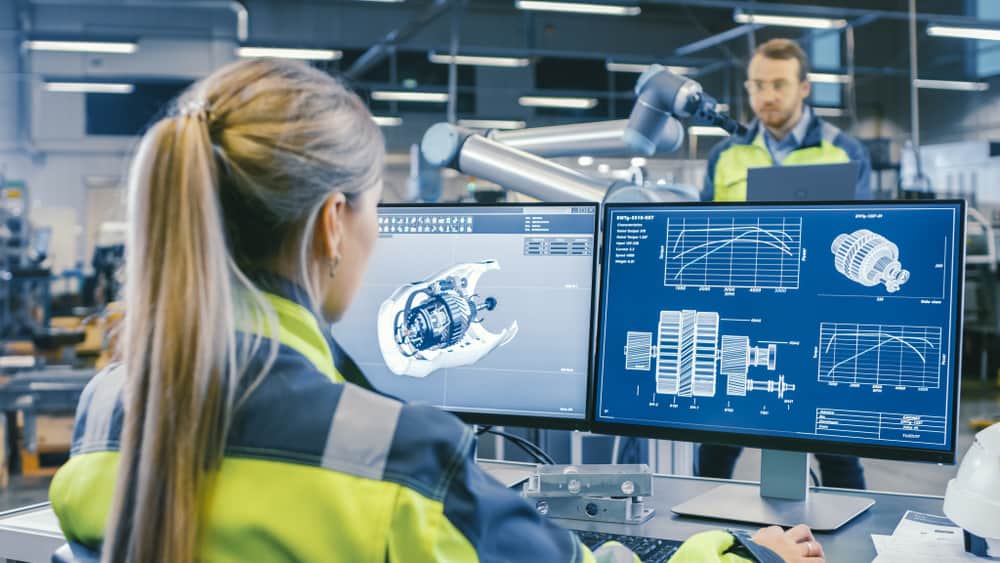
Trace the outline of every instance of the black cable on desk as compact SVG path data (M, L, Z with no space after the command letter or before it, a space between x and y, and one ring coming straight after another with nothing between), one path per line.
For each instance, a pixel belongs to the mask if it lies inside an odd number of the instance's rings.
M502 431L493 429L493 426L483 426L476 431L477 435L490 434L501 436L509 440L531 456L537 463L554 465L555 461L537 445L522 437Z

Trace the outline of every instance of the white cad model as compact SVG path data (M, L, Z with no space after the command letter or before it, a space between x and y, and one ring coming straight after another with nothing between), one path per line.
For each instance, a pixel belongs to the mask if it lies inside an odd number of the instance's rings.
M838 271L856 283L869 287L883 283L889 293L897 292L909 278L910 274L908 270L903 269L899 259L899 250L897 245L882 236L867 229L861 229L849 234L845 233L837 236L830 248L835 257L835 266Z
M439 369L469 365L475 363L495 349L511 341L517 333L518 325L516 321L499 333L490 333L482 324L481 311L492 311L498 304L494 297L481 298L476 292L476 287L481 276L488 270L500 270L497 260L486 260L481 262L459 264L438 272L426 280L405 285L396 290L379 308L377 323L377 333L380 350L387 365L394 374L422 378Z

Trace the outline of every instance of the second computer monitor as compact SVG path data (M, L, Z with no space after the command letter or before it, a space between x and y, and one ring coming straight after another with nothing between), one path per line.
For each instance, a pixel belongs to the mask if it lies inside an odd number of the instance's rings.
M830 204L609 205L606 210L595 385L594 430L772 448L942 462L954 461L962 310L964 202L878 202Z
M408 401L422 401L451 410L471 422L573 428L585 428L590 361L597 204L519 205L393 205L379 207L379 237L362 288L343 319L333 327L333 334L377 389Z

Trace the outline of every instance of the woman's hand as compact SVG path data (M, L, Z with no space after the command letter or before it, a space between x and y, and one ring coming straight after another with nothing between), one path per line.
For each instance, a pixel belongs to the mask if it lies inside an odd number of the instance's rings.
M823 548L806 525L801 524L787 530L777 526L772 526L758 530L751 539L755 542L772 550L789 563L821 563L825 562Z

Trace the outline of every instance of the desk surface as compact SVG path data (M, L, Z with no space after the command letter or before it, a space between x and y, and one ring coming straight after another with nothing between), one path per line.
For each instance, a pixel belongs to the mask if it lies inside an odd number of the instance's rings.
M619 525L559 519L560 524L572 529L594 531L682 540L700 531L722 527L752 530L758 527L737 523L682 517L671 512L671 507L729 481L691 477L657 476L654 480L654 496L646 499L647 504L656 509L656 515L643 525ZM890 535L906 510L942 515L942 497L861 491L854 492L838 491L842 494L864 496L876 500L876 505L834 533L817 534L830 562L867 562L873 560L876 554L870 536L874 533ZM0 513L0 559L5 557L26 561L48 561L51 554L63 541L56 519L48 504L44 504ZM513 482L518 475L526 477L531 471L532 465L509 462L480 461L481 466L504 482Z
M875 499L875 505L834 533L817 533L816 537L822 543L828 562L870 562L876 555L870 534L891 534L905 512L909 510L933 514L942 514L943 497L864 491L849 491L837 489L813 488L812 490L838 493ZM646 505L656 509L655 517L641 525L621 525L561 519L555 519L563 526L572 529L682 540L700 531L722 528L757 530L759 526L680 516L671 512L670 508L725 483L733 481L693 477L655 476L654 481L654 496L645 499ZM518 468L527 476L531 471L531 465L506 462L480 461L480 465L488 472L502 474L507 480Z

